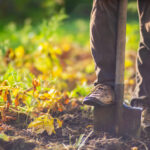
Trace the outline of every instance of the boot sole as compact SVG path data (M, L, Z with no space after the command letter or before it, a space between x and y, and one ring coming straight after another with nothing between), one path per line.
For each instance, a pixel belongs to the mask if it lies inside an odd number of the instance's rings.
M115 104L113 103L109 104L105 104L95 98L86 99L86 97L83 102L83 104L89 105L92 106L109 106Z

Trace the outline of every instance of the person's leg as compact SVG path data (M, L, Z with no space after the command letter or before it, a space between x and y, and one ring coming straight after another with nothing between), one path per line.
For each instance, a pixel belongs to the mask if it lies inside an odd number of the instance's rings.
M149 132L150 132L150 0L138 0L139 15L140 25L140 45L138 53L137 62L137 77L136 98L135 98L131 101L131 105L135 105L137 106L141 105L143 106L142 119L141 125L142 125L144 131Z
M137 97L145 96L149 98L149 102L150 100L150 1L148 0L138 0L139 13L140 25L140 45L138 53L137 62L137 76L138 74L137 87L138 91L137 92Z
M95 61L95 67L97 76L97 80L95 83L95 89L91 94L86 97L85 98L83 102L85 104L97 106L98 105L109 105L114 103L114 91L113 89L115 81L116 51L117 28L118 8L118 0L93 0L93 8L91 13L90 32L91 49L94 61Z
M93 3L93 8L91 14L90 33L91 48L93 57L95 62L95 66L97 77L96 85L97 84L99 83L102 84L114 86L115 78L115 74L116 50L116 46L117 26L118 6L118 0L94 0Z

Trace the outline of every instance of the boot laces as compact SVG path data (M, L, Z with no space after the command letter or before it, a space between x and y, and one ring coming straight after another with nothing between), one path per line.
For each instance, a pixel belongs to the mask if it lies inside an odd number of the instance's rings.
M103 90L106 88L106 85L98 84L91 90L92 93L95 92L100 89Z

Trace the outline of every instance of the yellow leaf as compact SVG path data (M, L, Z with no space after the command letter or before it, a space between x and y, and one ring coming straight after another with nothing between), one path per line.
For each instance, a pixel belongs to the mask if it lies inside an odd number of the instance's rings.
M69 51L71 48L70 44L65 42L62 44L62 49L65 51Z
M28 126L28 128L32 128L33 127L34 128L42 124L41 120L36 119L35 121L31 122Z
M15 51L15 56L18 58L23 58L24 54L24 50L25 51L23 46L20 46L16 48Z
M38 91L35 91L34 96L36 98L40 97L39 96L39 95Z
M38 128L36 131L37 134L40 134L44 132L45 130L45 129L41 127L42 128Z
M19 89L18 88L14 88L12 91L14 96L16 97L18 95Z
M55 46L54 48L53 46L53 52L54 52L59 55L63 54L62 53L61 49Z
M9 137L5 134L1 133L3 134L0 134L0 139L3 139L5 141L9 141Z
M85 127L87 128L93 128L93 125L89 125L87 126Z
M10 90L12 88L9 86L0 86L0 90Z
M52 97L51 96L49 93L45 93L39 97L41 98L39 99L44 100L48 100Z
M138 147L132 147L131 150L138 150Z
M130 60L126 60L125 63L125 68L131 67L133 64L134 63Z
M136 84L135 83L133 79L131 79L130 81L129 79L129 84L132 85Z
M61 128L63 123L63 121L61 121L58 119L57 118L58 128Z
M43 115L37 118L32 122L29 124L28 128L32 128L33 130L34 131L38 134L44 132L42 131L46 131L50 136L52 133L55 133L54 120L54 118L46 114L47 115Z
M4 80L1 85L2 86L7 86L8 85L8 81L6 80Z
M52 73L53 77L60 77L62 74L62 68L57 66L56 66L54 67L53 68L53 72Z

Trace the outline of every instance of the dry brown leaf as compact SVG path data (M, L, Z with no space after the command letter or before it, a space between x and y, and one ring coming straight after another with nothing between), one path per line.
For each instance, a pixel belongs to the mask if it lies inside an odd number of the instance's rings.
M36 89L39 85L40 87L40 83L37 79L33 79L32 82L33 88L35 92L36 90Z

